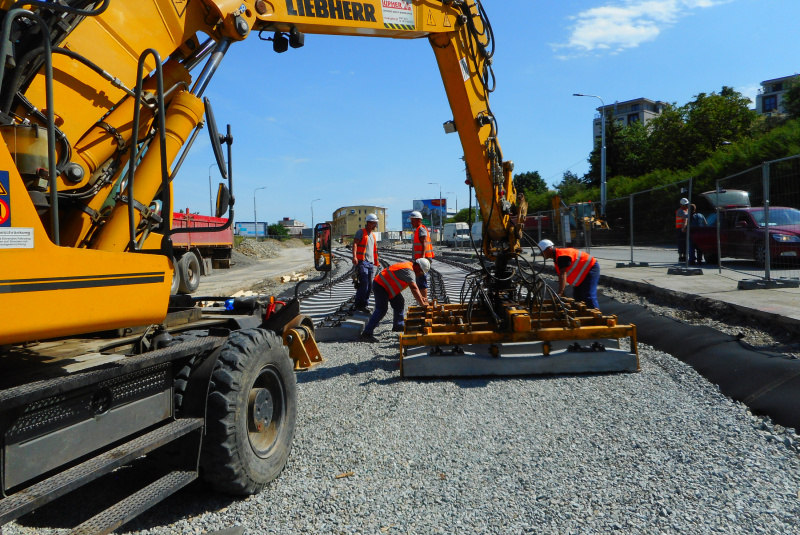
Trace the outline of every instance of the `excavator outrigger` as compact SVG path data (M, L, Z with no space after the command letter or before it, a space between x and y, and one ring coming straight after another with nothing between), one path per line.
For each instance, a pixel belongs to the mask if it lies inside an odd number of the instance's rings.
M158 456L164 475L76 529L80 533L107 533L202 474L213 487L234 494L255 494L282 471L291 447L296 415L295 371L322 361L313 337L313 322L300 314L297 300L281 304L272 299L176 296L181 267L172 246L173 189L186 186L178 172L200 129L207 125L218 166L229 182L218 194L217 215L233 218L232 132L219 133L205 90L230 47L255 34L279 53L303 46L306 33L430 40L454 116L445 129L458 132L484 224L483 270L475 276L470 299L460 310L434 305L423 311L411 310L408 330L401 337L401 356L411 347L479 342L540 341L630 336L635 350L635 329L548 295L535 270L523 267L521 223L527 208L511 182L513 164L503 159L488 96L493 89L491 28L479 0L0 0L0 133L6 143L0 147L0 370L0 432L2 436L0 526L141 456ZM320 272L330 268L330 245L316 252ZM200 309L199 300L218 300L226 306Z

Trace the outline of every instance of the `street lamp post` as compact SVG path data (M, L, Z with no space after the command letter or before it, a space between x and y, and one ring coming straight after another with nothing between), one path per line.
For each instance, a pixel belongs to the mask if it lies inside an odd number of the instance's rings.
M210 213L209 215L213 217L215 215L213 207L213 197L212 188L211 169L217 165L216 163L209 165L209 192L210 198L209 196L210 206Z
M598 98L601 102L601 178L601 216L605 219L606 209L606 154L605 131L605 120L604 116L605 108L604 102L602 98L596 95L591 95L576 93L572 96Z
M428 185L437 185L439 188L439 216L440 221L439 230L439 241L441 244L443 230L442 213L442 195L441 186L439 183L435 183L432 182Z
M312 216L311 221L312 223L311 228L314 229L314 220L313 203L317 201L322 200L318 198L311 201L311 214Z
M458 212L458 208L457 193L453 192L444 192L447 194L453 194L455 197L456 198L455 207L456 215Z
M255 237L258 238L258 226L257 215L256 202L256 198L255 194L258 190L267 189L266 185L265 187L260 187L255 189L254 192L254 198L253 196L254 204L254 221L255 233ZM267 234L265 230L265 235Z
M444 193L448 194L452 194L456 197L455 208L456 217L458 214L458 208L457 193L448 191ZM458 231L456 231L455 234L454 239L454 243L455 241L457 247L460 246L459 243L459 238Z

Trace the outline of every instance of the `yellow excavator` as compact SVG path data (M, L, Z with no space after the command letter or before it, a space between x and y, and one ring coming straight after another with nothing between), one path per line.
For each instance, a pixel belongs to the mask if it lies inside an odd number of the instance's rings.
M306 33L428 40L436 58L453 115L444 130L458 133L483 222L482 268L465 305L436 305L411 312L406 332L399 336L404 359L416 347L444 348L486 343L493 358L505 355L502 343L536 342L545 356L559 353L556 342L630 336L634 353L627 353L626 370L635 365L635 328L545 292L533 270L523 267L522 227L510 220L525 221L525 199L516 195L511 179L513 164L503 158L488 97L494 86L492 29L479 0L0 0L0 132L5 142L0 148L0 425L2 436L0 526L140 457L154 457L164 473L117 504L75 528L77 533L107 533L200 476L217 490L244 495L258 492L282 470L292 445L297 407L294 371L321 362L310 319L300 315L297 300L177 296L183 263L173 248L174 179L202 127L207 129L220 171L229 183L219 190L216 212L233 220L232 126L220 134L205 91L229 48L250 37L269 41L278 54L304 45ZM321 272L330 271L330 227L315 228L315 263ZM571 371L615 371L617 365L576 366ZM216 301L221 306L200 308L199 301ZM551 364L549 372L567 371Z

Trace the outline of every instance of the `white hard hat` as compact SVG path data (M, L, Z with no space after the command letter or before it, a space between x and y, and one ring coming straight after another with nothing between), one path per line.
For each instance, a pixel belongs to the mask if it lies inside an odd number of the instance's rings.
M689 204L689 200L687 198L683 198L681 199L680 200L680 205L687 205Z
M412 219L422 219L422 216L420 212L418 211L412 211L410 214L409 218Z
M428 259L424 258L420 258L415 261L418 265L419 265L423 272L423 273L427 273L429 271L430 267L430 262Z
M554 243L550 240L546 239L542 240L538 243L538 246L542 252L551 247L554 247Z
M367 223L368 222L379 222L379 221L378 217L374 214L368 214L365 219Z

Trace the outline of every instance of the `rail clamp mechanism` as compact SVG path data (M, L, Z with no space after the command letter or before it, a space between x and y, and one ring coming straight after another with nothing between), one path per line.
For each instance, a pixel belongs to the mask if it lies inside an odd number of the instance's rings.
M552 300L544 300L541 306L531 310L507 303L503 308L510 327L502 331L495 330L496 323L488 312L476 306L471 311L466 304L438 304L434 302L427 307L410 306L403 333L399 336L401 377L407 378L529 375L634 372L640 369L635 325L618 325L616 316L603 316L599 310L586 308L585 304L564 298L555 304ZM629 338L630 352L619 348L620 338Z

